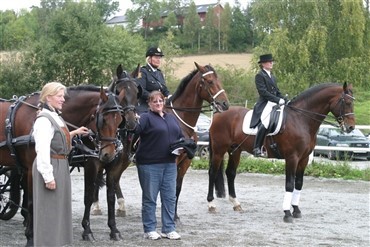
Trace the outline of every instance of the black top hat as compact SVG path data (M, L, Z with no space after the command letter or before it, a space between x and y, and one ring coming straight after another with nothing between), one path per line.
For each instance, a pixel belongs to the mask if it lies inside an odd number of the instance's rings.
M164 55L160 48L156 47L152 47L148 49L146 53L146 57L151 56L164 56Z
M258 63L262 63L267 62L274 61L273 56L272 58L272 54L265 54L260 56L260 61L259 59Z

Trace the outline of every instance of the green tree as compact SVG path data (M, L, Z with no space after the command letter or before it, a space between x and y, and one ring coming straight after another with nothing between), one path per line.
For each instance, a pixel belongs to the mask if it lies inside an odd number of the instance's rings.
M240 8L241 7L237 5L233 7L232 14L232 20L231 22L229 35L231 38L229 42L229 47L231 51L245 51L247 46L247 34L249 29L250 31L250 27L247 25L248 23L245 17Z
M366 12L361 0L354 0L350 1L340 0L322 1L318 0L308 1L296 1L290 0L268 1L256 0L251 3L251 11L254 22L255 29L262 41L255 50L256 57L262 53L272 52L277 60L274 69L278 76L284 83L284 87L292 94L297 94L312 85L326 81L335 81L340 82L356 79L356 83L364 88L369 87L369 76L365 65L370 63L369 50L364 48L369 46L366 32Z
M221 33L220 42L220 48L223 50L228 51L228 48L229 40L231 40L230 31L231 27L232 15L232 11L230 5L227 3L224 7L224 9L220 17L220 35Z
M150 23L155 21L159 21L160 19L160 11L161 3L156 0L131 0L134 6L137 6L137 8L129 10L127 10L126 14L128 18L131 23L131 28L135 27L137 24L138 19L142 19L144 28L144 37L146 40L148 32L148 31L150 27Z
M207 11L205 23L202 35L204 41L205 39L206 47L208 47L208 51L212 51L217 44L218 38L217 33L218 35L218 20L215 12L213 7L209 7Z
M194 2L191 2L184 20L183 36L185 41L189 43L191 46L192 51L196 45L194 44L198 44L198 53L200 49L200 41L201 25L199 17L196 10L196 6Z

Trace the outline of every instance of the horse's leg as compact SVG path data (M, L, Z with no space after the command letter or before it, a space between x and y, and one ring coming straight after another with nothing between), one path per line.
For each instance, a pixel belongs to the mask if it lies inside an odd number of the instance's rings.
M97 166L98 165L93 162L89 163L87 161L84 170L84 206L85 206L83 218L81 223L84 230L82 234L82 239L86 241L95 241L95 239L91 230L90 225L90 211L93 200L94 193L97 192L94 190L99 190L99 187L94 186L95 182L97 178Z
M27 195L27 211L28 209L26 224L25 235L27 239L26 247L27 246L33 246L33 193L32 170L32 166L29 166L31 167L27 169L25 173L26 173L27 181L26 180L27 185L24 189L24 193L28 194Z
M97 176L96 181L100 181L93 184L94 188L95 188L93 194L93 202L91 206L91 215L102 215L102 211L99 204L99 194L101 181L103 181L103 172L101 171L102 172L98 172Z
M183 180L185 174L191 163L191 159L190 161L184 154L179 157L176 159L180 160L177 165L177 173L176 192L176 196L175 215L175 219L176 223L181 224L180 219L178 215L177 210L179 196L181 192Z
M22 215L24 219L23 222L23 226L26 227L27 227L28 213L28 188L27 179L27 175L21 178L21 187L19 188L20 190L23 189L23 195L22 202L21 215Z
M308 163L309 157L307 157L299 162L296 173L295 182L295 187L292 196L292 202L291 202L293 209L293 217L296 218L301 218L302 216L301 212L299 208L299 204L301 192L303 185L304 172L306 167Z
M288 223L292 223L293 221L293 217L291 211L291 205L293 194L295 177L296 169L298 161L297 162L296 158L291 158L293 159L286 159L286 163L285 168L286 176L285 193L283 203L283 208L284 214L285 214L283 218L284 222Z
M225 190L223 178L223 158L224 154L220 154L221 152L217 150L217 148L211 146L212 144L211 142L210 144L210 151L209 168L208 173L209 177L208 196L207 194L208 207L208 211L211 212L216 212L216 206L214 202L214 187L217 186L217 190L216 188L217 194L218 197L225 197ZM216 180L218 181L217 185L216 184Z
M116 194L118 207L116 211L116 216L119 217L125 217L126 215L125 201L124 198L120 185L119 180L115 184L115 192Z
M107 169L106 180L107 184L106 185L107 189L107 193L108 213L108 225L111 231L110 234L110 239L113 240L118 241L122 239L123 239L121 235L116 226L115 215L115 184L116 180L113 173L114 171L113 169L109 169L108 171Z
M235 184L236 171L240 161L241 149L236 149L233 153L229 153L229 158L227 168L225 172L227 177L228 188L229 192L229 199L233 206L234 211L243 211L239 201L236 199Z

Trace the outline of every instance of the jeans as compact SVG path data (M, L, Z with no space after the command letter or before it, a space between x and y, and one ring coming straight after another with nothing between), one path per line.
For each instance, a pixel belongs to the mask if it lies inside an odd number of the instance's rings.
M164 163L162 164L153 164L137 165L139 180L142 191L142 220L145 234L147 232L155 231L157 223L156 216L156 209L158 193L160 193L161 203L161 209L162 233L168 233L175 230L175 223L174 219L175 215L176 192L177 167L176 163Z

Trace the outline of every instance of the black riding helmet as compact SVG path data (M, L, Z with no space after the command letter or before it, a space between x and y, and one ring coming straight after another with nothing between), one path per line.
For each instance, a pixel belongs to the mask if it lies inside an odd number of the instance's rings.
M161 49L157 47L152 47L148 49L146 53L146 57L151 56L164 56L164 55Z

